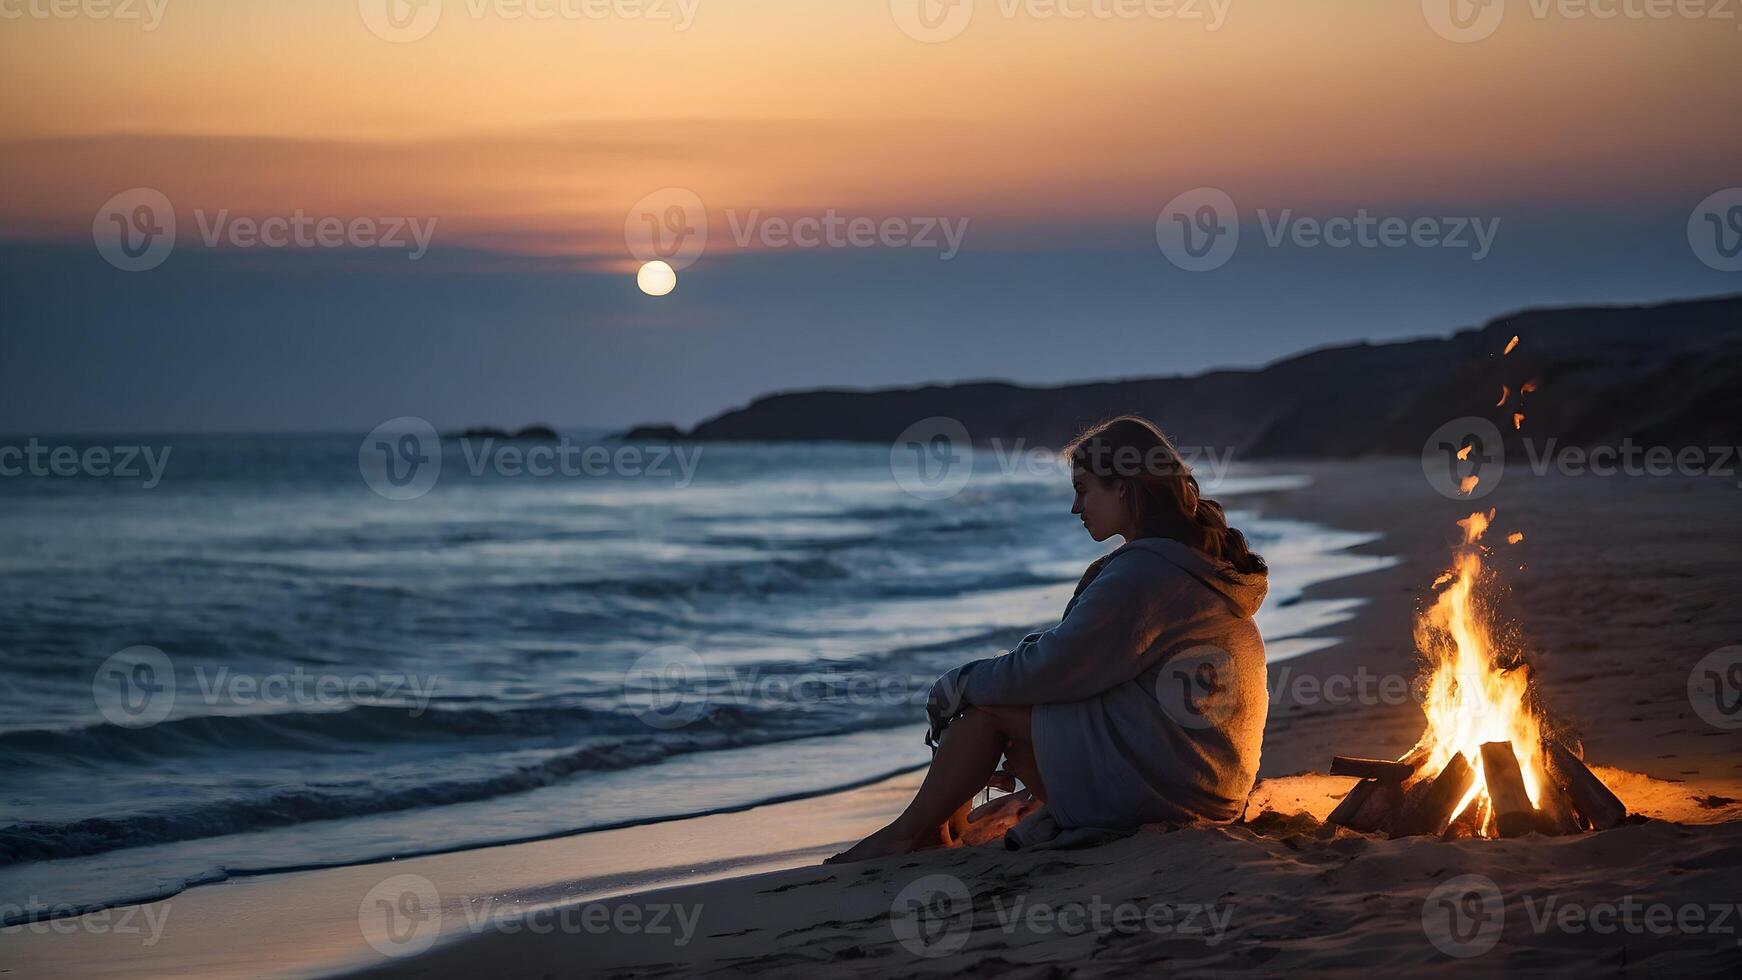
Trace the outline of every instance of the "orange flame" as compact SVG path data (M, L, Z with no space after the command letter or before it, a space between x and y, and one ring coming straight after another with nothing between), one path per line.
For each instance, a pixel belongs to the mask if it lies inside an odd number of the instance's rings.
M1527 394L1535 392L1539 386L1539 381L1532 380L1522 385L1520 390L1521 394Z
M1504 405L1510 396L1510 390L1508 386L1503 385L1500 397L1495 406L1496 407L1500 407Z
M1515 412L1513 416L1513 421L1516 429L1520 429L1525 418L1524 413L1517 413Z
M1524 534L1521 532L1512 532L1507 539L1509 544L1519 544L1524 538Z
M1481 600L1479 586L1485 581L1481 540L1493 520L1494 512L1476 512L1457 524L1465 530L1461 545L1455 550L1453 568L1434 583L1439 595L1416 621L1415 642L1432 666L1422 707L1429 724L1417 748L1428 752L1417 771L1427 778L1437 775L1455 754L1463 754L1477 774L1473 787L1453 812L1455 816L1476 804L1484 836L1495 836L1494 819L1482 771L1481 744L1509 740L1518 759L1531 803L1539 802L1544 770L1541 725L1528 702L1530 679L1526 665L1504 670L1499 665L1499 648L1492 626L1492 613Z
M1503 355L1509 355L1517 346L1519 344L1520 338L1515 335L1511 339L1503 351Z

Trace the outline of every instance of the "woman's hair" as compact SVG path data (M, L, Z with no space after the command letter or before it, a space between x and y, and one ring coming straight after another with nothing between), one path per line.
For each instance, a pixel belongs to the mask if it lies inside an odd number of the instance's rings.
M1072 465L1094 475L1104 484L1124 481L1139 536L1158 536L1178 540L1232 566L1237 571L1251 575L1268 570L1263 558L1251 551L1242 532L1229 526L1223 508L1216 500L1202 497L1198 481L1167 436L1149 420L1135 415L1125 415L1090 426L1062 450Z

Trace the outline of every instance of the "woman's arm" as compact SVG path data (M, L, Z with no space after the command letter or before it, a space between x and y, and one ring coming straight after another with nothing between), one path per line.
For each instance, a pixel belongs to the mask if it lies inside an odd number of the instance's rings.
M1008 654L975 662L957 678L966 704L1001 705L1034 704L1081 700L1098 694L1140 675L1149 665L1162 634L1183 608L1177 605L1183 584L1143 563L1166 560L1136 550L1108 564L1078 596L1071 610L1056 627L1027 638Z

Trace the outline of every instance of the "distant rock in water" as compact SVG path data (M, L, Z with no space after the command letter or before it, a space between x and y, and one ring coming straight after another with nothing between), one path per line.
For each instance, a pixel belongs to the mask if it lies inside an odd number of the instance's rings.
M668 442L687 441L685 434L676 426L669 424L642 424L612 437L620 441L629 442Z
M513 432L493 427L473 427L454 433L447 434L445 438L453 440L462 439L493 439L501 441L528 441L555 442L560 440L558 433L548 425L534 424Z
M641 426L619 437L705 441L844 441L889 443L916 421L939 415L960 421L977 445L997 440L1007 447L1058 447L1095 421L1134 411L1155 420L1184 447L1236 450L1244 458L1416 455L1438 426L1466 415L1500 421L1509 452L1530 436L1538 453L1549 438L1564 446L1622 445L1706 446L1742 444L1742 295L1652 305L1529 310L1442 338L1381 344L1364 343L1311 351L1255 369L1044 387L989 381L882 390L822 389L771 394L702 422L686 434L668 426ZM1509 423L1514 410L1528 415L1522 432ZM1519 335L1520 347L1501 361L1507 342ZM1529 381L1541 390L1520 396ZM1509 401L1498 406L1504 384Z

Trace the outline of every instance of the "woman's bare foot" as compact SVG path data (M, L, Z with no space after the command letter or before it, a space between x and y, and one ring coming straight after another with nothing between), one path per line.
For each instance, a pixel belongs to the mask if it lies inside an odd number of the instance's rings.
M825 860L824 864L843 864L908 853L916 849L917 842L903 834L893 823L870 835L850 848Z

